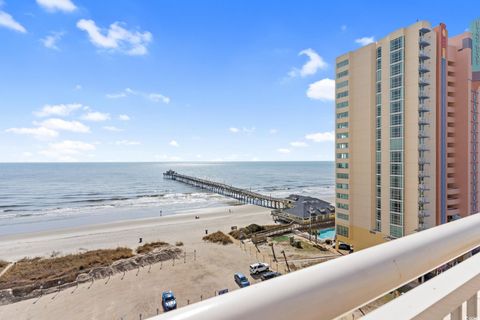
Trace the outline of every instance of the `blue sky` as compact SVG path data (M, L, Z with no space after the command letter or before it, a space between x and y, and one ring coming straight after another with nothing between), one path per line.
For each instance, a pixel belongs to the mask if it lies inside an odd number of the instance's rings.
M359 5L357 1L342 5L321 1L154 1L118 0L112 1L60 0L0 0L0 109L0 162L35 161L167 161L334 160L334 107L333 94L334 60L336 56L379 38L396 29L413 23L418 19L428 20L434 25L445 21L451 35L463 32L478 13L473 2L455 2L455 6L442 6L440 2L416 1L398 3L396 7L374 2Z

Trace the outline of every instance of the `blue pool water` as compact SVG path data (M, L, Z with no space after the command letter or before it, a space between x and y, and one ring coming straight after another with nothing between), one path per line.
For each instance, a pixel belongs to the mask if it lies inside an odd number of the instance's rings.
M323 240L330 239L334 239L335 237L335 228L327 228L329 229L324 229L319 231L318 236L318 238Z

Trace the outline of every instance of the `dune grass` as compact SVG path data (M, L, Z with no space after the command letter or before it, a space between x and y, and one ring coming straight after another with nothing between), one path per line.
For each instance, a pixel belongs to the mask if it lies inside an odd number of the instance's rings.
M218 231L216 232L203 237L203 240L215 243L219 243L224 245L231 244L233 243L232 239L227 235L220 231Z
M139 254L143 254L148 253L154 250L154 249L166 246L170 245L169 244L169 243L161 241L156 241L158 242L150 242L138 247L135 251Z
M0 260L0 273L9 263L3 260Z
M0 279L0 289L4 289L17 287L30 286L32 290L41 286L45 288L57 285L59 280L62 283L71 282L75 280L78 274L87 272L93 268L110 266L114 261L134 256L130 248L119 248L113 249L108 249L88 251L83 253L69 255L51 258L25 258L15 263Z
M239 240L243 240L251 238L253 234L257 233L258 232L269 230L280 227L277 225L263 225L251 224L249 225L236 230L232 230L229 234L235 239Z

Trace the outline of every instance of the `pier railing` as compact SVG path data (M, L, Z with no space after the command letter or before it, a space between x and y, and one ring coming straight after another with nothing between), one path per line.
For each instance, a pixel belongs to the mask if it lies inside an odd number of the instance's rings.
M244 203L253 204L264 207L278 209L288 208L292 204L292 200L282 198L278 198L265 195L236 187L226 184L196 177L180 174L172 170L169 170L163 174L164 178L184 183L196 187L208 190L215 193L236 199Z
M398 239L336 259L294 272L213 298L152 318L157 320L166 319L174 320L259 319L291 319L302 320L335 319L351 312L449 262L461 256L469 255L471 251L480 246L480 213ZM420 285L398 298L367 315L365 319L445 319L479 319L480 253L469 258L434 278Z

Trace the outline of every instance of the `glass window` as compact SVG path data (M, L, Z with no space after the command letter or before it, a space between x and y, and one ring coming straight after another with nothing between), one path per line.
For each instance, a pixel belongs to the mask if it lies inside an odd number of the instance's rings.
M390 125L392 126L401 125L403 121L402 122L403 117L402 113L395 113L397 114L392 114L390 117Z
M349 209L349 205L347 204L341 203L337 203L337 208L348 210Z
M340 67L347 66L349 64L349 60L347 59L345 60L343 60L337 63L337 68L342 68Z
M342 169L348 169L348 163L344 162L346 163L336 163L336 167Z
M349 178L349 174L345 173L337 173L336 177L338 178L336 179L347 179Z
M346 112L337 113L337 119L344 118L348 117L348 111Z
M390 176L390 186L393 188L403 188L403 177L401 176Z
M348 184L338 183L336 184L336 188L341 189L349 189L349 185Z
M339 108L348 107L349 103L348 105L348 101L342 101L344 102L340 102L336 104L336 107Z
M336 145L337 149L344 149L348 148L348 143L337 143Z
M399 75L391 77L390 82L390 88L394 88L401 87L403 84L403 77L402 75Z
M338 89L348 86L348 80L346 80L341 82L340 82L336 84L336 88Z
M337 79L348 75L348 70L347 70L337 73Z
M396 89L392 89L390 95L391 95L390 99L393 101L394 100L398 100L402 99L402 88L398 88Z
M348 237L349 237L349 228L345 226L337 224L336 227L336 233L341 236Z
M390 41L390 51L398 50L399 49L403 47L403 36L399 37Z
M390 132L391 138L397 138L402 137L402 134L403 130L401 126L395 126L397 127L392 127L390 128Z
M348 95L348 91L349 90L337 93L336 98L337 96L337 99L345 97L349 96Z
M400 101L395 101L390 103L390 111L391 113L395 113L402 112L402 102Z
M348 128L348 122L340 122L342 123L337 123L337 128L340 129L344 128Z
M349 216L348 215L343 213L337 212L337 218L348 221L349 220Z
M390 75L393 76L397 75L402 74L403 63L401 62L399 63L397 63L390 66Z
M337 159L347 159L349 158L349 154L347 153L337 153Z
M394 151L392 150L398 151L403 150L403 138L398 138L394 139L391 139L390 142L390 150Z
M390 56L391 64L393 64L399 62L403 60L403 52L402 50L398 50L398 51L391 52Z
M403 168L402 164L396 163L395 164L391 164L391 174L394 175L402 175L403 173Z
M349 136L348 132L343 132L345 133L339 133L335 136L337 136L337 139L341 139L348 138Z
M342 199L347 199L349 198L348 196L350 195L342 193L337 193L336 196L337 194L337 198Z
M403 196L403 191L402 189L392 188L390 190L391 195L390 196L392 200L402 200Z

